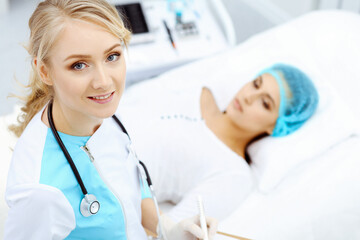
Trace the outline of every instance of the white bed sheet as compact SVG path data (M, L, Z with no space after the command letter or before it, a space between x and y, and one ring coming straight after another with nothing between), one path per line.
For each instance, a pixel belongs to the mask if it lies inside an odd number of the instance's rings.
M220 223L219 230L252 239L275 239L279 240L286 239L298 240L309 239L360 239L360 209L359 205L360 197L360 148L360 137L352 137L341 143L313 161L295 169L289 177L279 185L277 189L267 194L255 190L232 215Z

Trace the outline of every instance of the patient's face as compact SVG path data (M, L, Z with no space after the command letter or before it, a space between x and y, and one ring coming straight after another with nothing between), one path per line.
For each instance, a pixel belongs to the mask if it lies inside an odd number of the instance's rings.
M242 131L247 132L252 135L256 136L265 132L271 134L276 122L278 116L280 100L280 91L276 79L271 75L266 73L243 86L230 103L227 108L226 113L231 119Z

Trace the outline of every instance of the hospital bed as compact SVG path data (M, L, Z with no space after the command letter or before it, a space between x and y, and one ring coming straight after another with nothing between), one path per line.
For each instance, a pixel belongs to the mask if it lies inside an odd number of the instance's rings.
M224 109L234 95L244 83L252 79L260 70L277 62L282 62L292 64L304 70L313 80L318 90L320 98L319 106L314 116L298 131L284 138L265 138L251 145L249 152L253 162L251 168L256 180L256 187L232 214L221 220L220 231L253 239L360 239L360 138L359 133L360 107L360 77L358 73L360 60L360 15L341 11L320 11L310 13L292 21L256 35L227 52L175 69L155 78L129 87L119 105L129 131L135 133L135 128L141 128L140 123L169 111L177 112L186 110L190 117L195 100L192 89L208 86L212 91L220 108ZM152 177L155 188L161 197L165 191L171 192L171 189L156 189L157 170ZM161 174L161 179L173 179L173 173ZM178 176L178 182L192 176ZM219 235L217 239L231 239ZM149 134L156 129L148 129ZM227 208L220 203L219 208ZM142 116L146 119L135 119ZM172 206L166 205L170 210Z
M160 114L164 108L175 107L187 108L187 104L191 104L188 90L206 85L211 89L220 108L224 108L236 92L247 81L251 80L259 70L278 62L293 64L308 73L313 80L319 92L320 98L319 107L313 117L298 131L284 138L266 138L252 144L249 151L253 161L251 168L256 180L256 187L232 214L221 220L219 231L253 239L360 239L360 133L359 129L360 111L360 78L358 73L360 65L360 16L352 13L337 11L321 11L311 13L256 35L227 52L172 70L157 77L131 86L125 92L120 104L120 111L136 111L136 109L148 109L147 114ZM0 206L0 234L1 234L7 212L7 207L3 199L5 188L7 170L11 156L9 148L14 146L17 139L6 130L6 125L14 121L16 113L0 118L0 150L2 157L0 188L1 197ZM172 97L177 99L185 106L167 106ZM230 239L219 235L216 239ZM218 208L227 208L220 203ZM182 178L192 176L179 176L178 181ZM168 209L172 207L163 203Z

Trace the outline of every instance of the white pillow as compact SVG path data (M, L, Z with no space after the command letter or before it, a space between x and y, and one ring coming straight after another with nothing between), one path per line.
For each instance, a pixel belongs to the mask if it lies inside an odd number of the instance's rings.
M349 108L338 95L331 86L318 86L318 90L320 99L318 108L314 115L297 131L285 137L266 137L250 145L248 151L253 162L252 168L259 181L258 186L259 190L265 193L273 190L288 176L299 166L309 161L314 161L320 155L332 147L341 142L356 132L356 122Z

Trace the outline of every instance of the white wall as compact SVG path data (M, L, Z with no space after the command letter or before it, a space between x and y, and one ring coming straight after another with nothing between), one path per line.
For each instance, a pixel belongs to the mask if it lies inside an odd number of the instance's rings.
M9 5L8 1L10 0L0 0L0 14L3 14L7 12L8 10Z
M346 10L355 12L360 13L360 0L319 0L319 8L322 9L327 9L338 8Z
M269 1L277 6L289 14L293 17L296 17L301 15L312 10L319 9L341 9L350 11L360 13L360 0L267 0Z
M223 3L226 9L229 14L234 26L236 38L236 42L240 43L257 33L265 30L287 21L293 17L285 11L269 0L222 0Z
M350 11L360 13L360 0L222 0L234 24L236 38L236 42L240 43L257 33L302 15L314 10L321 9L341 9Z
M313 10L316 6L318 1L316 0L268 0L279 7L293 17L296 17L301 15L309 11Z

